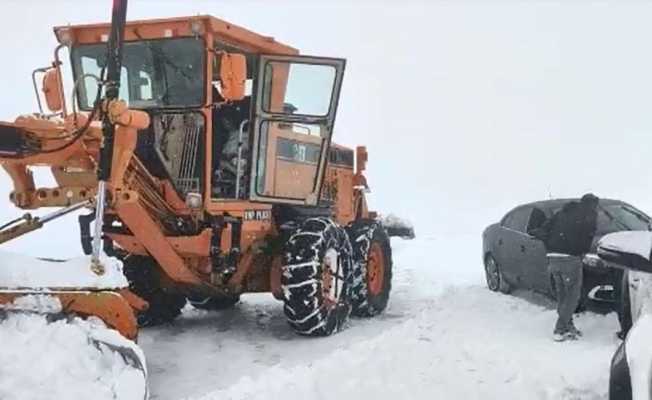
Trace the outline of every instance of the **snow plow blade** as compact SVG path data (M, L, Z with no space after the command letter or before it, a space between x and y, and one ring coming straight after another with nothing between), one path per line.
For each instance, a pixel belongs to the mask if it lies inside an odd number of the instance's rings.
M118 355L123 360L119 363L129 369L136 376L141 374L141 378L128 377L125 382L116 381L113 391L115 399L149 399L149 392L147 382L148 374L144 354L136 344L138 328L132 306L118 291L75 291L55 290L51 291L39 290L13 290L0 290L0 321L7 319L10 314L32 314L46 316L48 325L62 320L66 324L76 324L85 332L88 343L101 353Z
M54 312L67 315L73 314L83 317L95 316L99 318L109 327L117 331L126 338L132 340L137 340L138 327L132 307L118 292L108 291L93 292L89 291L56 291L0 290L0 306L6 310L23 310L20 306L20 301L16 305L16 300L28 296L47 296L57 298L61 305L61 309ZM50 313L49 309L26 310L41 313Z
M138 335L138 328L135 311L147 309L148 304L130 292L119 261L108 257L102 257L99 270L89 257L81 257L63 261L36 258L0 251L0 322L20 336L21 329L27 329L34 324L41 324L44 331L37 330L30 335L35 338L53 337L51 341L45 341L39 345L55 358L58 353L61 358L61 349L57 348L58 342L65 342L65 349L73 350L69 360L65 358L59 361L74 369L78 364L95 366L88 371L104 371L106 375L90 376L85 385L100 382L113 398L142 399L148 395L145 359L135 341ZM15 379L21 380L27 365L15 370ZM56 379L71 380L63 367ZM15 346L33 346L29 341L19 341ZM68 393L58 393L52 398L68 398ZM26 357L16 359L17 364L24 363ZM93 389L89 388L88 398L94 397ZM110 374L113 370L118 371L117 375ZM29 355L29 349L24 350Z

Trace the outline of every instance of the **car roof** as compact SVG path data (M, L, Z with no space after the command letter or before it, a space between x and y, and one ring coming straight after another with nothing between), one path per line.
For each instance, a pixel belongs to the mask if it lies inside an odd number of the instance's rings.
M580 198L564 198L562 199L555 199L543 200L524 204L517 207L517 208L526 207L534 207L539 208L545 211L557 209L563 207L563 205L569 202L574 201L580 202ZM601 198L599 201L600 205L604 206L615 205L619 205L624 204L630 206L632 206L625 202L620 200L610 199L605 199Z

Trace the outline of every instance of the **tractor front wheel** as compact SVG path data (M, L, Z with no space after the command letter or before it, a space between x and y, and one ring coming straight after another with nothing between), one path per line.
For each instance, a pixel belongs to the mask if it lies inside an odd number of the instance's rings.
M351 310L352 268L351 246L346 231L335 222L327 218L312 218L305 221L290 237L283 252L284 262L281 281L284 300L284 312L291 327L299 334L310 336L327 336L341 329L347 320Z

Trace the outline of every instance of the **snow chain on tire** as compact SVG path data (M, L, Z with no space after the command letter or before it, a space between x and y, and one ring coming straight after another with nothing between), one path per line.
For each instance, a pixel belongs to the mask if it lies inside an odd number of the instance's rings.
M185 296L174 293L170 293L160 286L156 262L152 257L137 256L129 255L123 261L123 269L129 283L129 288L132 292L145 300L149 303L149 308L137 314L137 319L139 327L153 326L160 325L172 321L181 313L181 309L185 306L186 300Z
M310 336L326 336L340 330L348 319L351 309L352 262L351 247L346 231L336 223L327 218L312 218L307 220L289 237L283 252L283 264L281 280L284 300L284 312L291 327L299 334Z
M347 228L352 246L354 263L352 297L353 315L360 317L372 317L382 312L387 306L391 290L392 270L392 257L390 241L387 233L379 221L366 219L352 222ZM380 272L382 276L375 279L382 279L375 293L371 293L369 285L368 265L372 247L374 244L379 247L376 251L382 253L384 266Z

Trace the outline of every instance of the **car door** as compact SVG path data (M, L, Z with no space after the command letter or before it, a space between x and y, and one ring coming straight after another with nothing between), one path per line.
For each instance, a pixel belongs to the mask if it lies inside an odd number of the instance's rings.
M520 287L527 287L526 280L526 275L523 269L526 248L525 245L525 231L532 209L530 206L523 206L515 209L506 216L501 223L501 233L498 239L498 247L499 261L503 274L507 275L508 280L513 284Z
M548 268L547 251L544 242L528 234L531 230L541 227L547 218L546 212L536 206L532 211L524 235L522 245L525 247L523 263L523 268L526 272L527 279L529 283L529 287L540 292L545 293L549 292L550 282Z
M505 259L513 281L517 286L539 291L543 291L547 290L547 284L548 280L546 251L543 242L531 236L527 232L532 217L538 218L540 216L532 213L536 209L532 206L524 206L516 209L511 213L510 218L507 218L503 226L504 231L503 238L503 258Z

